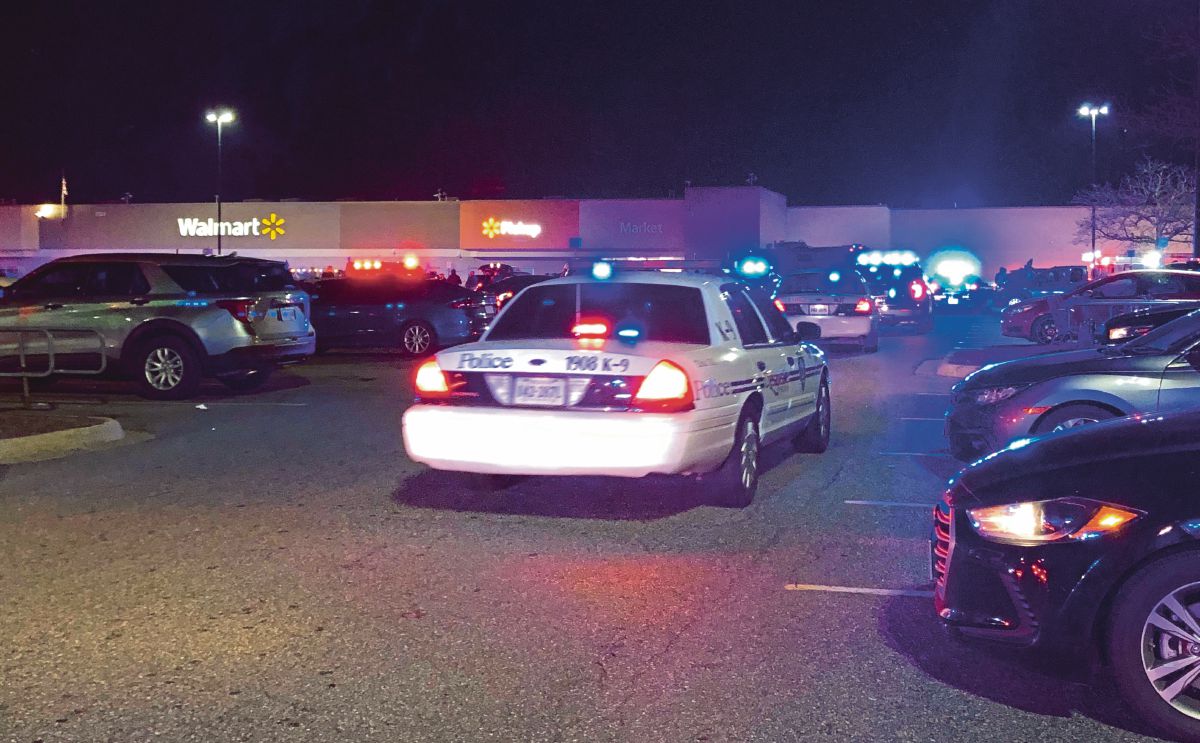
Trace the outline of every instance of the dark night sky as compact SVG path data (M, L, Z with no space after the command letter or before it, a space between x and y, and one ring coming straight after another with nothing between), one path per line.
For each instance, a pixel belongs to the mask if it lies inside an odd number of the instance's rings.
M756 2L513 2L342 0L338 2L212 2L21 3L1 27L0 200L57 201L59 172L65 168L74 202L112 201L129 191L136 201L207 200L215 190L215 132L201 117L207 106L227 102L241 117L225 134L226 198L429 198L438 187L463 198L665 196L688 180L697 185L741 184L749 172L796 204L887 203L896 206L1063 204L1087 178L1088 128L1073 112L1083 99L1112 101L1117 113L1100 125L1101 173L1116 176L1145 150L1120 113L1143 105L1170 73L1148 47L1145 33L1162 24L1195 23L1195 4L1162 0L849 0Z

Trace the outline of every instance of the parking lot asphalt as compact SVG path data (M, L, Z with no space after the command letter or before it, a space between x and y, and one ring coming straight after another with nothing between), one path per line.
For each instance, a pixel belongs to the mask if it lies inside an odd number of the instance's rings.
M495 494L470 491L457 476L427 470L407 460L399 437L400 416L411 396L411 362L388 353L330 354L280 374L260 393L234 396L212 386L198 400L165 404L139 400L121 383L67 382L41 395L61 408L117 418L131 435L127 442L57 460L0 468L0 738L17 741L182 740L444 741L1135 740L1145 732L1112 694L1102 674L954 640L936 624L929 597L927 537L932 506L958 465L946 455L940 424L952 380L916 371L962 343L990 343L994 317L946 317L931 336L888 333L878 354L833 351L833 441L824 455L801 455L773 446L755 503L743 511L710 507L701 487L663 479L529 478ZM462 431L463 447L485 447L504 430ZM15 401L14 389L0 387L0 403Z

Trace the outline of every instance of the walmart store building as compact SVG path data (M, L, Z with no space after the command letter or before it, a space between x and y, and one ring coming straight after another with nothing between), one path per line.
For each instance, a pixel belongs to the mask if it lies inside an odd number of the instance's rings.
M348 259L365 258L395 261L414 254L430 269L467 271L485 262L502 261L532 272L557 271L568 258L607 256L675 256L712 258L781 242L802 242L816 246L862 244L879 248L908 248L923 256L948 248L967 249L980 258L987 276L1002 265L1016 266L1033 257L1038 265L1078 264L1083 247L1074 243L1076 224L1085 211L1077 207L1032 207L949 210L894 210L884 206L789 207L784 196L762 187L692 187L677 199L432 201L426 202L229 202L222 207L223 252L288 261L294 267L344 267ZM0 271L15 276L59 256L101 251L210 252L216 248L216 209L212 203L136 204L0 206Z

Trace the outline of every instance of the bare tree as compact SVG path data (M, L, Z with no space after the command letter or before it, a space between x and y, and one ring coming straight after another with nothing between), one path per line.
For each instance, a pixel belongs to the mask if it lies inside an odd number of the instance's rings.
M1094 185L1079 193L1074 200L1074 204L1095 208L1096 236L1103 240L1128 244L1128 248L1153 247L1173 243L1188 245L1192 243L1193 215L1196 181L1194 173L1188 168L1146 158L1139 163L1134 174L1125 177L1117 187L1108 184ZM1077 223L1076 243L1089 243L1093 217L1088 216Z

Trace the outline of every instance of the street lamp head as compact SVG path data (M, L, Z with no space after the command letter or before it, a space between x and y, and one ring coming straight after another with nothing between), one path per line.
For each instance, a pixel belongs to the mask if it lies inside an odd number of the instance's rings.
M1107 104L1100 107L1098 111L1099 115L1108 115L1109 111L1109 107Z
M1087 117L1091 115L1092 108L1090 104L1084 103L1078 110L1078 115L1081 117ZM210 119L210 121L214 119Z
M210 123L226 124L232 122L235 118L234 113L230 110L227 109L219 111L210 111L206 113L206 120Z

